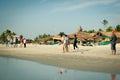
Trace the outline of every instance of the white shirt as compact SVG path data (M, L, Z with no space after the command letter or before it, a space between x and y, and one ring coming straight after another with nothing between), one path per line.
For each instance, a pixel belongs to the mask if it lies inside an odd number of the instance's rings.
M63 36L62 39L63 43L68 43L68 37Z
M23 42L26 43L26 39L25 38Z

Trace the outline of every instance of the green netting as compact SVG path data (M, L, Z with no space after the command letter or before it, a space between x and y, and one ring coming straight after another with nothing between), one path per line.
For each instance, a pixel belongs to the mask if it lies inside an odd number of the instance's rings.
M106 41L108 42L100 42L100 45L106 45L110 44L110 41Z
M103 36L103 38L111 38L111 36Z

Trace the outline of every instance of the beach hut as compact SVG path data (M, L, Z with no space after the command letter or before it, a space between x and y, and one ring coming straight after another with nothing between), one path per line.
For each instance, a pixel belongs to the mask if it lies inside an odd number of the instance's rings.
M67 36L71 39L74 39L74 36L76 33L78 40L93 40L91 35L89 33L83 32L78 32L74 33Z
M61 44L61 39L62 37L61 36L57 34L58 35L55 35L52 37L54 42L54 44Z
M52 37L54 41L61 41L61 36L59 35L55 35Z
M68 35L69 39L72 40L74 39L74 35L76 34L79 42L82 44L80 45L89 45L86 43L91 42L95 41L94 40L92 36L88 33L80 31L81 32L78 32Z
M97 32L97 34L95 35L99 36L104 39L109 39L111 36L111 32ZM115 33L118 39L117 38L117 43L120 43L120 32L117 32Z
M50 44L48 43L53 41L53 39L52 37L54 36L47 36L49 37L41 38L39 40L41 45L42 44Z

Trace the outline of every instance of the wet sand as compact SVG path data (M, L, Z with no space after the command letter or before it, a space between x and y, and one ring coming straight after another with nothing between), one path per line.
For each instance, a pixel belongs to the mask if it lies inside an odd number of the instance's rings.
M86 71L101 72L105 72L109 73L120 74L120 44L117 44L117 55L111 55L110 45L100 46L92 46L94 47L88 46L79 46L79 49L77 50L73 50L73 46L71 44L69 47L69 52L67 53L62 53L62 45L34 45L30 44L26 46L28 47L26 48L7 48L4 46L0 45L0 56L11 57L23 59L35 61L39 62L39 63L51 65L64 68L80 70Z

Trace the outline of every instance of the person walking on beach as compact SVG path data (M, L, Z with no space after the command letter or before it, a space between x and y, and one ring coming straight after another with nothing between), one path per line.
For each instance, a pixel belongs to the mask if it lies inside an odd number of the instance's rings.
M12 36L10 40L11 48L13 47L13 40Z
M15 39L15 43L14 48L17 48L18 46L18 41L19 43L17 36Z
M63 47L63 53L65 52L69 52L68 51L69 40L67 36L67 35L63 35L62 37Z
M62 50L63 48L63 54L65 51L65 35L63 35L61 40L63 44Z
M10 42L10 38L11 38L8 34L6 42L6 47L9 47Z
M112 55L116 55L116 46L117 36L115 35L115 31L113 29L112 33L111 40L110 38L111 44Z
M25 37L23 41L24 45L24 48L26 48L26 41Z
M13 45L15 49L16 38L14 37L13 37Z
M75 33L74 38L73 47L75 51L75 48L78 48L77 44L78 40L77 42L77 37Z
M20 48L22 48L22 45L23 47L24 42L23 38L21 38L20 41Z

